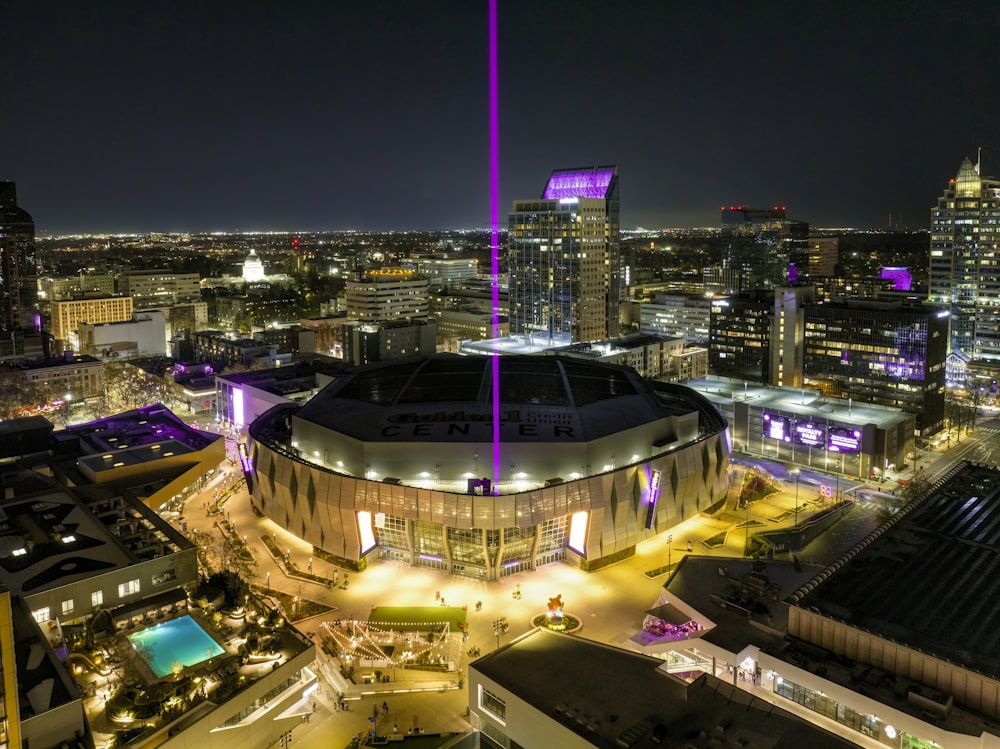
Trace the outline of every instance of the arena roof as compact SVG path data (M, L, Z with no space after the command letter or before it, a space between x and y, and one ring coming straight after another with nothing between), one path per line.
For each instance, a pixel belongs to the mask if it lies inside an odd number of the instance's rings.
M712 432L725 428L725 421L708 401L686 387L646 381L628 367L555 356L507 356L499 358L499 383L502 420L525 424L566 425L573 430L560 435L562 439L588 441L669 417L700 412L699 422ZM492 357L439 354L358 368L336 379L297 412L296 417L366 441L389 441L383 425L429 422L488 422L492 420ZM528 442L534 434L522 428L518 436ZM469 441L465 434L455 434L454 441ZM409 430L407 439L420 438ZM402 435L393 434L392 439L402 439Z
M823 582L808 584L792 597L802 608L815 608L820 613L968 669L1000 679L1000 609L995 605L1000 586L1000 470L968 464L930 495L898 516L895 522L864 547L859 549Z

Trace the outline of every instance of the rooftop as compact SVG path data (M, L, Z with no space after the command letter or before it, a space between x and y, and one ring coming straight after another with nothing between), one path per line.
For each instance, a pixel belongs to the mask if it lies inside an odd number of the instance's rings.
M766 746L775 749L807 746L817 749L824 747L847 747L853 744L799 720L707 674L688 684L663 670L663 661L569 635L537 629L470 664L470 669L503 686L537 710L599 747L634 749L690 746L703 733L731 740L737 745Z
M108 486L77 487L74 494L30 471L22 471L15 477L8 477L4 483L13 487L18 500L5 502L0 510L0 566L5 584L13 594L27 595L56 587L106 571L177 551L191 546L181 535L141 503Z
M995 604L1000 588L1000 470L968 464L928 496L905 509L867 545L860 548L822 582L805 586L797 597L799 606L817 609L822 614L995 679L1000 679L1000 609Z
M65 432L80 439L92 452L104 454L142 447L147 449L142 454L148 460L158 456L164 456L166 452L193 451L201 450L222 437L216 434L200 431L189 426L175 415L164 405L159 403L86 423L67 427ZM123 458L115 458L114 463Z
M560 440L586 442L667 417L698 413L699 434L715 433L726 427L723 419L711 405L688 388L643 380L632 368L557 356L512 356L499 358L500 401L504 423L531 424L557 424L565 427ZM296 417L369 441L387 441L384 425L426 422L483 422L492 419L492 357L437 355L366 366L351 371L336 379L297 412ZM551 433L534 428L505 433L503 440L548 441ZM392 438L419 441L424 432L394 430ZM469 441L465 433L452 434L446 441ZM441 441L442 434L435 434L430 440Z
M872 423L883 429L906 421L913 416L901 410L873 404L827 397L820 391L802 388L778 387L736 379L711 375L704 378L687 381L687 385L715 403L724 403L744 401L755 407L775 409L815 419L831 419L844 424L855 424L859 426Z
M607 198L612 189L613 182L616 176L616 168L612 166L597 166L592 167L562 170L557 170L552 173L543 194L543 199L557 199L592 198L603 199Z

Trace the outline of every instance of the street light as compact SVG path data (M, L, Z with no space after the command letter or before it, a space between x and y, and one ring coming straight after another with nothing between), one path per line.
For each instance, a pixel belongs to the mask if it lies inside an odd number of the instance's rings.
M672 568L671 554L672 550L671 543L672 545L673 535L668 533L667 538L668 564L667 569L668 575Z
M509 625L504 617L501 617L493 621L493 631L497 640L497 649L499 649L500 637L501 635L506 633L509 629Z
M746 504L745 531L745 541L744 556L749 556L749 511L750 503L747 499Z
M270 572L269 570L266 574L266 582L267 592L269 596L270 594Z
M794 528L798 525L797 519L799 506L799 502L798 498L799 494L799 480L800 468L793 468L789 471L795 476L795 496L794 519Z

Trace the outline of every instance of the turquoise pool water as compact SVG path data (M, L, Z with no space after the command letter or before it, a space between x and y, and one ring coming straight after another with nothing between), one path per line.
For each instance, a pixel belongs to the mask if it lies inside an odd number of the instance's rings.
M175 665L187 668L224 653L225 651L189 614L182 617L158 624L128 635L129 640L157 676L161 678L170 675L175 669Z

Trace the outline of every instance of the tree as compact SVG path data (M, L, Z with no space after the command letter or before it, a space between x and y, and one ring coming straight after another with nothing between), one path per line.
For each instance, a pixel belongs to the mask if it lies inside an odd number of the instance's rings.
M19 369L12 367L1 367L0 372L0 418L5 419L28 415L32 408L41 406L49 402L48 394L43 392L43 388L27 380Z
M104 375L104 408L107 413L116 413L132 410L162 401L165 395L164 385L153 376L138 368L123 362L110 362L105 364Z
M209 583L220 586L224 591L226 607L242 606L249 591L246 581L233 571L229 570L223 570L223 571L215 573L209 578Z

